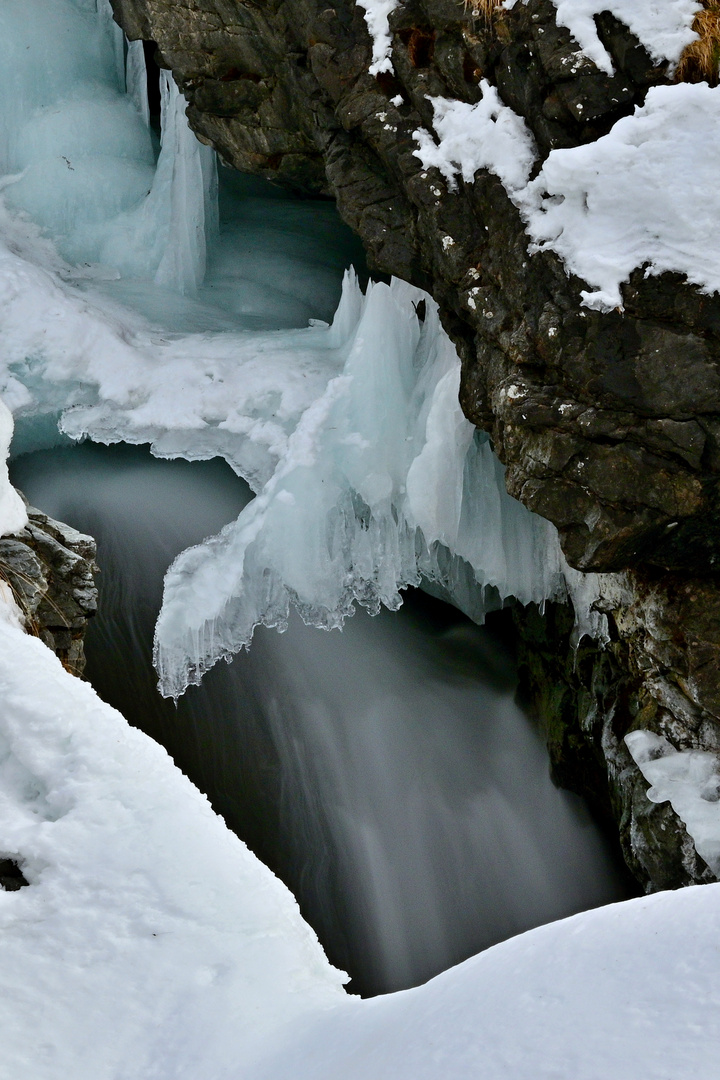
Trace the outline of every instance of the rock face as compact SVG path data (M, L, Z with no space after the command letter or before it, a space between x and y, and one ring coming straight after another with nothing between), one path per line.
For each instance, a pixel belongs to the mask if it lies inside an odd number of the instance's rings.
M621 742L631 725L653 726L679 747L719 748L720 696L717 677L720 535L720 301L670 274L648 279L640 268L623 288L624 310L605 314L578 306L582 282L569 277L553 252L529 253L523 222L498 179L484 170L452 190L439 171L421 166L412 132L432 128L431 94L475 104L480 98L479 80L487 79L530 127L543 158L553 149L594 141L642 102L649 87L670 79L622 24L606 13L596 18L599 36L613 59L616 75L608 76L582 55L549 0L527 0L490 23L457 0L403 0L391 15L393 73L369 75L372 47L362 8L342 0L110 0L127 37L155 42L159 65L171 68L189 103L187 117L200 138L215 146L226 163L305 193L330 195L364 243L371 266L430 290L463 360L461 399L466 416L489 433L506 470L509 493L557 525L568 561L579 570L629 571L629 601L609 613L613 642L605 652L586 648L576 666L563 614L538 622L529 611L519 618L536 655L527 654L526 672L547 723L558 776L610 802L621 824L628 861L648 888L708 879L678 819L645 799L645 784Z
M83 642L88 620L95 614L97 607L97 589L94 582L96 546L92 539L28 506L28 525L14 536L0 538L0 575L9 585L24 617L28 631L37 635L56 653L67 670L76 675L81 676L85 666Z

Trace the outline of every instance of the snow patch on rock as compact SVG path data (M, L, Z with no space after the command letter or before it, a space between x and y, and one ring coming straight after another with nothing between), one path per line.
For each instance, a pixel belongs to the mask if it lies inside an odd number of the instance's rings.
M602 70L611 75L613 68L611 58L599 39L594 17L602 12L608 11L629 28L645 47L655 62L669 61L672 65L677 63L683 50L696 36L691 28L694 17L701 6L697 0L608 0L554 0L557 24L568 28L584 53ZM506 0L504 6L508 9L514 7L518 0Z

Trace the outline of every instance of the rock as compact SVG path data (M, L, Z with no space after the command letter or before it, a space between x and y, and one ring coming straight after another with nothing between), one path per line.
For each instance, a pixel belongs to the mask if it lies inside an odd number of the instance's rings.
M88 621L97 611L97 589L94 583L96 546L92 538L48 517L32 507L28 507L28 525L14 536L0 538L0 572L11 588L29 630L42 639L58 656L65 667L73 674L80 676L85 666L83 643Z

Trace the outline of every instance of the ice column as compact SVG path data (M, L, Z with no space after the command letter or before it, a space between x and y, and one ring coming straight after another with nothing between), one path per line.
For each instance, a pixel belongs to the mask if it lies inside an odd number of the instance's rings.
M147 86L147 70L143 42L140 40L128 42L126 61L126 80L127 92L145 123L149 126L150 116Z
M112 8L109 0L97 0L97 10L100 23L105 33L110 40L115 66L115 73L117 81L117 89L123 94L126 88L125 51L125 36L119 25L114 21Z
M215 153L212 149L201 144L190 129L186 117L186 102L169 73L161 72L161 99L162 147L155 180L149 199L167 204L168 215L164 247L154 279L156 283L184 294L193 294L202 282L206 267L207 239L217 228L217 181Z

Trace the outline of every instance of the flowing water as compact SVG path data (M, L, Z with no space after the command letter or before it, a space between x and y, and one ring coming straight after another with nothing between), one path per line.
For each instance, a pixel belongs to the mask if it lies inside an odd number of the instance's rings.
M287 634L257 630L251 651L216 667L175 706L157 694L150 654L165 572L175 555L233 521L252 495L224 462L157 461L142 447L58 446L56 421L63 408L110 410L92 431L104 438L161 438L174 416L170 452L205 458L225 445L201 437L227 429L258 447L284 407L287 429L277 432L278 449L316 402L296 391L284 405L288 349L296 361L301 339L270 350L251 336L329 319L336 307L343 268L362 265L362 252L329 202L290 200L268 186L221 170L218 233L214 156L189 133L179 92L162 74L163 152L149 127L142 46L125 43L105 0L4 0L0 5L0 170L4 175L0 225L8 235L9 296L30 296L3 338L5 378L18 419L15 450L45 447L16 459L12 478L39 508L98 538L101 610L87 637L88 675L100 694L166 748L238 834L288 883L334 962L352 974L352 989L368 995L415 984L486 946L533 926L625 895L625 880L580 801L553 787L539 735L514 702L515 672L497 638L436 601L412 592L400 612L350 618L343 631L321 632L292 619ZM347 337L347 368L332 367L330 344L311 330L295 383L345 385L347 432L327 409L327 439L311 426L295 467L296 493L283 488L278 543L306 570L307 553L283 524L292 504L309 510L303 526L324 541L329 527L325 497L336 478L303 474L306 447L341 459L352 481L340 506L369 565L379 551L366 552L372 506L380 506L384 556L401 549L397 509L382 492L411 482L432 543L468 533L461 557L483 546L508 595L551 596L559 552L536 537L549 529L505 496L498 467L457 410L457 359L436 342L421 359L432 303L420 328L417 305L401 307L378 285L355 338ZM248 348L279 374L277 386L262 383L245 415L219 371L231 376ZM167 374L177 348L222 389L205 412L190 409L205 385ZM459 495L467 472L480 528ZM222 368L226 332L235 333L228 367ZM255 584L267 592L268 562L260 564ZM152 396L155 382L172 392L160 404ZM80 269L61 266L48 241Z
M351 989L367 994L413 985L486 946L532 926L626 896L624 880L581 801L551 785L546 753L535 730L514 702L515 678L512 662L499 640L446 606L414 592L399 613L357 614L340 633L306 628L296 618L285 635L261 628L250 651L218 666L175 707L157 695L151 661L153 623L161 600L163 572L176 553L232 520L252 494L222 462L155 461L143 448L86 445L28 455L15 461L13 479L34 504L99 539L100 613L87 637L88 676L102 696L167 748L180 767L204 790L231 827L289 884L334 962L352 973Z

